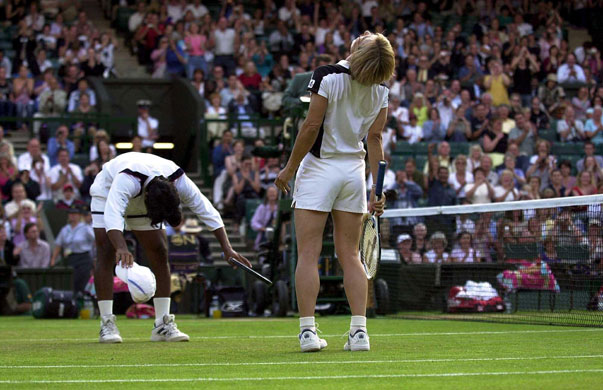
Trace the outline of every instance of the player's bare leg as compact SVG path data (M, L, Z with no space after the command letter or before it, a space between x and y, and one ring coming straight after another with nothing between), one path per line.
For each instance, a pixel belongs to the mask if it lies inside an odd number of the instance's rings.
M152 270L155 275L157 288L155 296L153 300L156 314L155 327L152 332L151 341L189 341L189 336L178 330L174 320L174 316L169 314L170 304L170 273L168 261L168 253L167 238L164 230L151 230L147 231L134 231L135 236L143 248Z
M323 235L328 213L309 210L295 209L295 225L298 255L295 280L298 307L300 314L300 345L303 352L318 351L326 346L326 342L317 336L314 316L316 301L320 286L318 270L318 261L322 248Z
M333 210L334 234L334 242L338 260L343 270L344 276L344 286L346 294L352 313L350 332L347 343L345 344L344 349L354 351L369 350L370 348L366 327L367 277L360 260L359 249L359 242L361 234L361 228L362 214Z
M115 317L113 314L113 271L115 264L115 250L111 242L108 237L104 228L94 228L95 237L97 252L97 258L94 277L96 293L97 293L99 310L101 315L101 328L99 338L100 343L121 343L122 339L115 324Z

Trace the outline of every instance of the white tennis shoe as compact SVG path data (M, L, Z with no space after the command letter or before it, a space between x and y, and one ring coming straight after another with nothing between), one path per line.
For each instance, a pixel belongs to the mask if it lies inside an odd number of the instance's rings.
M157 326L152 330L151 341L183 342L189 341L189 336L178 329L174 321L175 315L163 315L163 323Z
M352 335L351 331L348 335L348 340L344 346L344 351L369 351L370 347L369 336L363 329L359 329L354 333Z
M119 331L115 323L115 315L109 315L101 317L101 328L99 334L99 343L121 343L122 341Z
M322 339L318 336L316 332L310 329L305 329L299 334L300 346L302 352L316 352L328 346L326 340Z

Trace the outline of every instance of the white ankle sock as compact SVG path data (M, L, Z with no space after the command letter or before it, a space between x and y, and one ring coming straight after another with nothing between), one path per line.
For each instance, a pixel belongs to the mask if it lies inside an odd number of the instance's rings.
M315 317L313 316L311 317L300 317L300 331L302 331L305 329L309 329L313 331L314 332L316 332L315 321Z
M353 334L358 330L362 330L366 333L366 317L364 316L351 316L350 331L351 334Z
M157 326L163 323L163 319L164 315L169 315L170 304L171 298L155 298L153 299L156 316L155 323L156 327Z
M113 314L113 300L100 300L99 302L98 300L98 305L101 317L101 318L105 316L109 316Z

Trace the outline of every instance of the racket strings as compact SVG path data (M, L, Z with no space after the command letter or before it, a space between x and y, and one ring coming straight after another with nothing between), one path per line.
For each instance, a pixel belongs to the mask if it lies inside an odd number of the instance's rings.
M368 277L372 277L376 274L377 270L380 248L377 227L375 220L371 217L369 217L364 220L360 247L361 245L360 252Z

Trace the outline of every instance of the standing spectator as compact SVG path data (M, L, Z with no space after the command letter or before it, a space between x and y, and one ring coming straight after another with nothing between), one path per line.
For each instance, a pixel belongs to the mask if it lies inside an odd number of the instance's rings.
M455 114L453 118L450 122L446 134L446 140L453 142L468 142L472 137L471 125L465 116L466 108L462 105L456 109Z
M183 41L175 39L173 34L172 38L168 38L168 46L165 54L166 68L166 75L170 76L174 75L180 77L185 75L186 68L187 62L187 57L184 49L184 45Z
M474 249L473 244L473 239L471 233L466 231L460 233L457 246L453 250L451 254L452 262L457 263L477 263L482 261L482 257L481 253Z
M233 133L229 130L225 130L222 135L221 142L213 149L212 156L213 176L214 180L213 195L213 200L218 210L222 210L224 206L223 203L223 187L228 177L228 174L225 168L225 159L233 153L233 145L232 147Z
M505 74L503 72L502 63L496 60L490 62L490 75L486 76L484 80L484 86L489 94L491 94L494 106L498 106L504 104L508 105L509 103L508 88L511 82L510 78Z
M32 99L34 88L34 79L29 74L27 66L22 64L18 68L18 76L13 79L13 93L17 116L21 118L30 118L33 114L35 101ZM24 122L21 127L26 130L27 126Z
M520 196L519 192L516 188L514 184L514 176L512 172L508 170L504 170L500 175L500 184L494 188L494 200L497 202L503 202L514 201L519 200Z
M201 0L193 0L193 2L188 4L185 9L185 12L191 11L193 15L194 19L200 19L204 17L209 12L206 6L202 4Z
M540 68L535 56L530 53L527 47L522 47L519 52L518 56L514 57L511 63L511 68L513 72L513 78L514 92L518 93L521 97L522 105L526 106L529 104L531 96L531 82L533 75L539 72Z
M42 153L41 150L40 142L37 138L33 138L28 141L27 147L27 151L19 156L18 161L18 170L27 170L31 169L34 159L41 158L43 162L45 171L50 170L50 164L49 159L47 155Z
M186 44L188 54L187 71L187 76L190 80L193 76L193 72L197 69L201 69L205 75L208 71L208 66L205 60L205 47L207 42L207 38L204 34L200 33L199 26L196 22L191 24L184 40Z
M223 67L224 70L227 75L234 73L236 66L234 55L238 50L239 44L239 31L240 25L235 21L235 29L231 28L228 28L228 22L225 17L221 17L218 22L217 28L215 29L213 34L214 54L214 65Z
M538 96L548 112L552 113L554 110L565 97L565 93L562 87L557 84L557 76L554 74L549 74L546 80L544 85L539 87Z
M549 115L543 110L543 106L540 101L540 97L534 96L531 101L531 108L529 114L529 119L531 123L535 126L537 130L544 129L548 129L550 125Z
M396 171L396 183L393 189L392 188L394 194L392 203L390 207L408 209L417 207L417 202L423 195L423 191L421 187L409 177L405 171ZM407 232L410 231L410 227L415 225L420 221L415 217L402 217L398 218L392 218L391 223L392 226L403 226L408 228Z
M267 188L264 201L255 211L250 224L252 229L257 233L254 248L256 251L260 249L260 244L266 240L266 228L273 226L276 222L278 210L278 189L273 185Z
M557 80L560 84L569 83L586 83L586 78L584 72L581 66L576 63L576 56L572 53L567 54L567 62L563 64L558 68L557 73Z
M68 210L68 223L60 231L55 243L50 262L50 267L54 266L60 253L62 252L67 261L67 265L73 268L74 272L73 290L76 292L83 292L87 283L90 278L93 267L92 251L94 246L95 240L92 226L85 223L82 219L82 210L76 207L73 207Z
M153 62L153 67L152 78L164 78L166 74L166 67L167 65L166 60L167 50L169 45L169 41L168 37L164 36L159 39L158 47L154 49L150 55L150 58Z
M67 184L71 184L79 196L79 192L78 190L83 180L82 170L77 164L70 163L69 152L65 149L60 149L58 152L58 163L56 166L52 167L49 173L49 177L54 198L58 199L60 195L60 190Z
M134 35L143 22L145 18L146 14L146 5L144 1L140 1L137 3L136 12L130 15L128 21L128 25L129 35L128 40Z
M73 158L75 151L75 147L73 142L67 138L69 131L68 127L64 124L61 124L57 129L54 137L51 137L48 141L47 149L48 151L48 156L50 163L51 167L57 165L58 151L61 149L66 149L69 153L70 159Z
M585 124L584 129L585 138L597 145L603 144L603 126L602 113L603 111L601 106L595 106L593 112L592 118L588 119Z
M464 189L466 184L474 182L473 174L467 170L467 159L465 155L459 154L455 159L453 165L455 169L453 173L448 180L448 182L452 187L455 190L457 198L465 198L465 193Z
M293 52L294 40L292 35L287 28L283 21L278 21L276 28L270 35L268 39L270 47L270 50L273 56L289 55ZM326 40L325 43L326 46Z
M5 152L0 153L0 189L2 189L2 200L5 201L9 199L9 195L8 190L11 188L5 188L8 182L14 182L17 176L17 170L9 154Z
M142 139L142 148L152 148L154 144L158 138L158 127L159 123L157 119L149 115L149 109L152 101L146 100L140 100L137 102L138 112L138 128L137 133Z
M484 171L480 166L473 171L474 183L470 183L466 184L464 188L465 196L466 201L472 204L478 204L489 203L493 202L494 198L494 190L491 184L486 178Z
M261 190L260 177L259 173L253 166L252 160L250 156L246 155L242 157L240 168L233 177L233 187L236 198L235 203L236 207L235 224L235 228L237 231L245 215L246 207L246 200L259 198Z
M431 249L423 255L423 263L445 263L449 262L450 258L449 253L445 251L447 245L447 241L446 237L444 233L440 231L436 231L429 239L429 245Z
M15 246L14 253L13 251L14 256L19 256L19 261L18 266L24 268L48 268L50 265L50 247L48 243L40 239L38 226L34 223L27 223L24 228L24 232L26 240Z
M535 142L538 134L536 126L525 118L525 117L522 113L518 113L515 117L515 121L516 125L509 134L509 142L517 144L519 148L519 153L524 156L531 156L534 152Z
M579 142L585 139L584 128L583 123L575 118L575 113L573 107L567 107L564 114L564 118L557 123L557 132L561 141L564 142Z
M405 233L398 236L396 241L397 249L401 259L404 264L418 264L422 263L421 255L416 252L412 251L411 247L413 242L411 236Z

